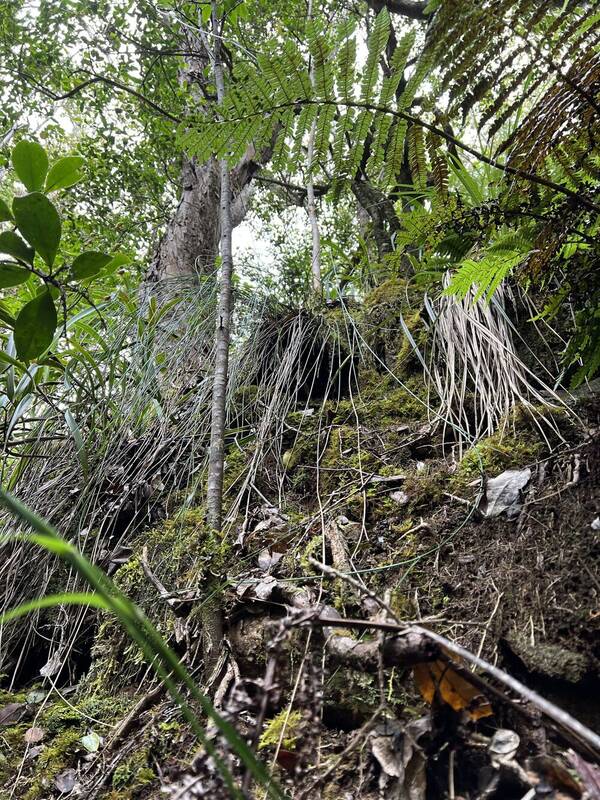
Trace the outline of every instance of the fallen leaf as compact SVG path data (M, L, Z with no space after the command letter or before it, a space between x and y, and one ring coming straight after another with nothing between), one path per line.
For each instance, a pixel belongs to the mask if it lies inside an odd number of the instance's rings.
M427 784L425 767L426 758L418 742L421 737L431 730L431 719L429 715L403 726L397 720L387 719L377 725L371 736L371 745L372 753L380 767L379 788L382 796L403 798L403 800L425 800Z
M275 578L271 576L267 576L255 587L254 592L255 597L264 601L270 598L278 584Z
M509 729L498 729L494 734L488 747L488 751L491 757L492 763L495 766L506 763L512 760L516 754L520 743L520 738L516 732Z
M486 488L485 498L480 508L485 517L496 517L505 512L508 519L513 519L519 515L521 508L521 491L529 482L531 478L531 469L527 468L523 470L507 470L496 477L488 480Z
M24 734L24 740L29 744L34 744L40 742L44 738L45 734L44 729L37 727L32 727L27 730Z
M65 794L72 791L77 781L77 774L75 770L71 768L69 768L58 774L55 779L54 784L56 789L61 793Z
M491 716L493 712L489 703L479 690L460 675L446 662L441 660L420 664L412 668L416 684L423 698L431 705L436 697L457 711L465 710L474 721L484 717Z
M258 565L262 570L266 572L278 563L284 554L276 551L271 551L265 547L258 556Z
M57 651L40 670L40 674L44 677L49 677L54 675L59 672L63 664L63 654L61 651Z
M23 715L25 708L25 703L10 703L0 709L0 725L9 725L20 720Z
M92 731L80 739L81 743L86 750L91 753L97 752L102 742L102 738L97 734L93 731Z
M46 690L34 689L27 694L26 700L28 704L37 704L43 701L47 697L48 693Z
M38 757L45 749L45 745L38 745L28 748L24 756L27 760L31 760Z

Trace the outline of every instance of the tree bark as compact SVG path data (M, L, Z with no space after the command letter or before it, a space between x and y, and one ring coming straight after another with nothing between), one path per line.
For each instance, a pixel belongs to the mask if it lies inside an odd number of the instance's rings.
M167 278L191 277L198 275L214 274L221 236L219 206L221 193L221 169L214 157L204 164L197 164L195 160L185 157L182 169L182 193L177 207L160 240L145 278L145 284L152 284ZM253 147L249 147L241 162L232 170L230 175L231 213L232 228L238 227L248 212L252 191L252 180L264 162L270 158L271 149L257 155Z
M164 279L205 274L213 272L217 256L219 240L219 220L220 172L217 162L212 158L206 163L198 166L193 159L185 158L182 170L182 191L179 203L159 243L146 278L147 283Z

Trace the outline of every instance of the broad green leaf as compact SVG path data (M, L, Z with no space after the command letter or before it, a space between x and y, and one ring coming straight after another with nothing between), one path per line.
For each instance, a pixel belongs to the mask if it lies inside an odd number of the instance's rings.
M4 200L0 199L0 222L5 221L12 221L13 217L12 218L12 213Z
M84 159L80 156L67 156L56 161L49 170L46 180L45 189L46 192L54 191L72 186L83 178L83 171Z
M59 215L55 207L47 197L38 191L21 197L16 197L13 202L13 211L18 228L25 238L48 265L52 266L59 246L61 235L61 223Z
M46 152L42 146L35 142L23 140L15 146L12 152L12 163L19 180L22 182L29 192L36 192L43 189L45 176L48 170L48 160Z
M33 264L35 252L32 248L28 247L21 237L13 231L6 231L0 234L0 253L5 253L20 261L30 264Z
M8 262L0 262L0 288L5 288L17 286L27 281L32 275L31 271L16 264Z
M110 260L106 266L106 272L111 273L115 271L119 268L130 263L133 259L131 255L124 253L116 253Z
M23 361L30 361L43 353L51 345L57 324L57 312L49 292L45 292L27 303L20 311L15 321L14 338L18 358Z
M0 302L0 320L6 325L11 328L13 328L15 323L15 318L9 312L4 304Z
M39 295L47 291L49 292L53 300L57 300L60 296L60 291L57 286L52 285L48 285L42 284L37 287L36 294Z
M75 258L71 271L72 277L76 280L80 280L93 277L105 266L111 261L111 256L105 254L97 251L85 251Z

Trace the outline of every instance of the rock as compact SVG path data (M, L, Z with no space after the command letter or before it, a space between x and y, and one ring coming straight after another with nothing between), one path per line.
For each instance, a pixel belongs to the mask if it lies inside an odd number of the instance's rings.
M410 499L407 493L401 490L390 492L390 498L394 501L400 505L406 505Z
M512 653L517 656L527 669L545 677L564 680L576 684L583 679L590 668L590 663L587 656L554 644L548 644L539 642L533 645L520 634L511 634L505 638L504 642Z
M496 477L489 479L487 483L485 497L480 509L485 517L495 517L505 513L508 519L514 519L519 515L521 508L521 491L529 482L531 478L531 469L527 468L523 470L507 470Z

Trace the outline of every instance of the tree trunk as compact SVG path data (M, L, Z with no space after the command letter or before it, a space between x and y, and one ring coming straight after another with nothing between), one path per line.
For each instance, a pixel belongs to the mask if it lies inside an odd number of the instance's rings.
M219 236L219 218L220 172L217 162L213 159L202 165L197 164L192 160L185 158L182 171L182 194L178 205L160 241L146 277L146 282L153 282L168 278L173 278L213 273L218 250Z

